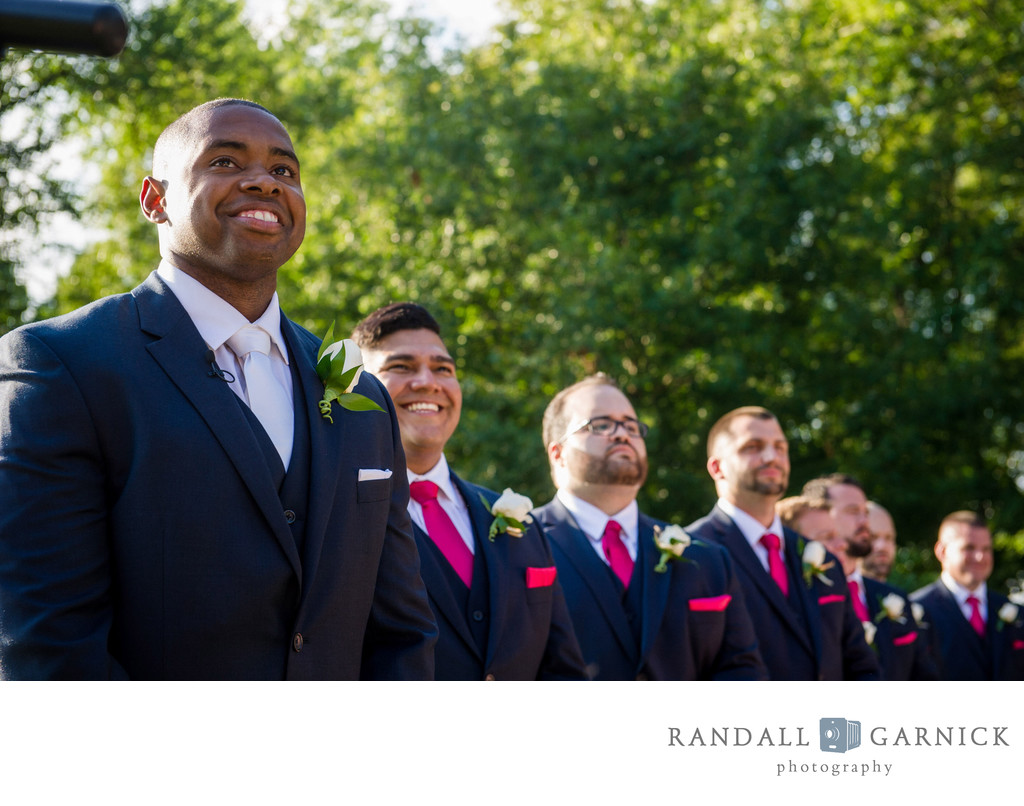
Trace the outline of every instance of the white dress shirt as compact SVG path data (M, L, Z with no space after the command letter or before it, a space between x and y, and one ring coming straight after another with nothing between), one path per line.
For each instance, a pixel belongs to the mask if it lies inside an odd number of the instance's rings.
M785 543L783 526L779 515L775 514L772 524L767 528L753 517L730 502L720 498L717 505L732 519L750 545L766 571L770 573L767 548L760 542L761 537L768 533L772 533L779 537L780 545L779 549L781 558L785 561Z
M953 595L961 611L966 619L970 620L971 608L967 603L967 598L972 595L978 599L980 612L983 622L987 623L988 619L987 602L987 588L986 583L982 583L972 592L958 583L946 572L942 572L940 576L942 582Z
M475 544L471 520L467 506L462 496L452 481L449 466L443 453L440 459L426 474L418 474L407 468L407 473L410 484L416 481L430 481L438 486L438 502L449 517L471 553L475 554ZM427 533L421 505L410 496L408 507L408 512L413 522Z
M560 488L555 495L572 515L590 543L595 552L606 565L610 565L601 545L603 534L608 522L614 520L619 523L621 530L620 537L631 558L635 563L638 549L639 511L635 499L617 513L608 515L597 507Z
M230 304L189 275L163 260L156 271L178 299L208 346L214 353L217 365L237 379L227 386L248 405L248 399L240 363L226 342L234 333L249 323L248 319ZM276 291L265 312L254 323L268 332L272 343L270 358L275 377L286 391L289 402L294 407L292 383L287 350L281 330L279 301Z

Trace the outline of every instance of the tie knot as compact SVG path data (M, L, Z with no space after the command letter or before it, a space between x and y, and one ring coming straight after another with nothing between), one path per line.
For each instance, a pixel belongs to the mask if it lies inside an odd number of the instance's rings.
M425 480L410 482L410 495L416 502L422 505L425 501L437 499L439 489L438 485L430 481Z
M271 339L269 333L259 326L249 324L243 327L230 337L227 342L238 358L242 359L251 352L256 352L270 356Z
M770 551L777 551L780 546L780 538L773 533L766 533L760 539L763 545Z
M602 538L612 538L612 539L620 537L622 529L621 525L616 520L609 520L606 525Z

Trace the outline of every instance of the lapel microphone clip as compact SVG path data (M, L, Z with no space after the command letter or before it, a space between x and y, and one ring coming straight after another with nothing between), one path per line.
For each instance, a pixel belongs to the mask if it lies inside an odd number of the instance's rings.
M227 383L235 382L235 378L233 374L220 368L216 362L213 349L208 349L205 354L205 360L210 364L211 368L207 373L209 377L217 378Z

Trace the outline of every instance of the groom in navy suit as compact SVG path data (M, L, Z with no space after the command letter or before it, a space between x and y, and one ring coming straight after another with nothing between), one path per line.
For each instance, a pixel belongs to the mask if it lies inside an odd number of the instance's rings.
M692 680L765 679L766 674L733 565L726 552L714 545L692 541L679 529L640 513L635 498L647 475L646 426L639 421L628 399L607 376L599 373L561 391L548 403L543 422L543 434L557 495L534 515L549 539L590 676L599 680ZM664 553L655 541L661 538Z
M393 303L370 314L356 328L352 336L363 352L365 367L384 383L397 409L412 495L408 506L422 563L422 574L440 631L435 657L437 680L485 680L585 679L584 668L548 543L533 524L491 533L495 515L490 511L500 497L493 491L465 481L450 470L444 451L460 420L462 396L455 363L441 338L438 322L424 307L412 303ZM525 509L518 514L521 521L532 504L524 497ZM500 498L508 501L511 490Z
M726 548L735 562L764 659L772 680L877 680L881 674L874 654L866 643L862 626L853 609L843 573L831 554L816 568L804 566L805 539L783 526L774 506L787 489L790 469L787 440L775 415L762 407L750 406L731 411L716 422L708 436L708 468L720 499L708 515L686 527L690 533Z
M20 328L0 339L0 676L10 679L431 679L436 628L426 597L406 509L408 489L396 414L383 387L366 374L355 389L382 410L353 412L334 406L332 423L317 408L325 389L314 370L320 340L281 315L276 290L277 272L303 242L306 214L297 158L288 132L269 111L248 101L222 99L199 106L170 125L155 143L153 173L142 182L141 207L160 235L161 266L135 291L98 301L69 315Z

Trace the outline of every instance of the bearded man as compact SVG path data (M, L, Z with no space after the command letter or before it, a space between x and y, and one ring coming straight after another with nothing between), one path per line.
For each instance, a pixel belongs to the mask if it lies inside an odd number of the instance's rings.
M673 680L767 678L740 586L727 551L693 539L681 529L640 513L635 497L647 478L646 425L639 420L629 400L608 376L598 373L560 391L547 406L543 422L543 436L557 493L553 500L534 512L534 518L548 538L590 677L601 680L654 679Z

